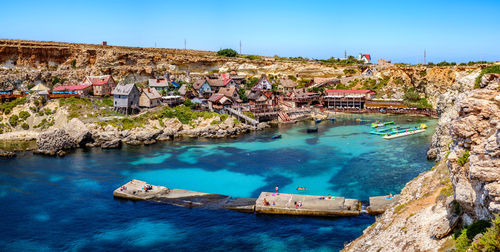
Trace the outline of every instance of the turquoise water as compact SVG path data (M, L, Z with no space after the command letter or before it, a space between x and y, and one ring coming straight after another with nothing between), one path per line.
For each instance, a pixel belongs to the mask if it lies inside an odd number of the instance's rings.
M23 153L17 159L0 161L0 199L1 209L0 250L138 250L253 250L260 251L309 250L336 251L342 248L344 243L354 239L375 220L370 216L347 218L320 218L254 215L219 209L187 208L152 202L132 202L113 199L111 191L133 178L168 187L229 195L235 197L256 197L263 191L273 191L275 186L279 186L280 192L343 196L367 201L370 196L399 192L409 180L432 167L433 163L426 160L426 153L436 121L422 117L366 115L338 115L336 122L322 121L317 134L306 134L306 129L313 126L313 122L303 122L253 133L235 139L213 140L188 140L142 147L126 146L120 150L78 150L63 158L53 158ZM387 121L392 120L403 127L425 123L431 127L423 134L388 140L369 134L370 126L356 122L356 118ZM277 131L282 134L282 139L270 139ZM296 191L297 186L306 187L308 191Z

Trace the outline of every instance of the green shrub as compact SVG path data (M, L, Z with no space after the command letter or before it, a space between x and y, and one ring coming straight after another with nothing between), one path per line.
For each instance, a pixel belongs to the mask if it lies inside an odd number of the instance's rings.
M468 159L470 155L469 150L467 150L467 152L466 150L462 156L458 158L457 162L458 162L460 166L464 166L468 161Z
M243 114L253 119L255 119L255 115L251 112L245 111L243 111Z
M222 49L217 52L217 56L234 57L238 56L238 54L235 50L231 49L227 48L229 49Z
M457 251L462 252L467 251L467 250L469 247L471 242L468 237L467 235L467 231L468 230L464 229L461 234L456 240L456 245Z
M12 115L9 119L9 123L12 127L16 127L18 123L19 119L18 115Z
M26 97L21 97L23 98L18 98L12 101L3 103L0 103L0 111L1 111L5 114L10 114L12 111L16 106L24 104L26 101Z
M71 65L74 70L76 67L76 59L74 59L71 61Z
M487 229L483 236L479 239L473 244L472 249L474 251L500 251L500 215L496 215L494 220L493 221L493 226Z
M21 126L24 130L28 130L29 128L29 126L26 122L21 125Z
M352 69L345 69L343 70L344 74L348 75L352 75L356 73L356 70Z
M475 88L480 88L481 80L481 79L485 74L494 73L500 73L500 65L494 65L482 69L480 75L476 78L475 83Z
M21 111L19 114L19 118L23 121L30 117L31 115L29 112L25 111Z
M252 60L258 60L262 59L258 56L254 55L247 55L242 58L246 58Z
M229 116L227 114L223 114L219 116L221 121L222 122L224 122Z

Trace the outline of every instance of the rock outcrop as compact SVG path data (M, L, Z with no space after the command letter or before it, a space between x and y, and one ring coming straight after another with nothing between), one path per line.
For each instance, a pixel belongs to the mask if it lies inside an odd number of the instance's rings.
M38 148L35 152L40 154L53 155L57 155L61 156L65 154L64 150L69 150L77 147L78 145L74 138L70 135L63 129L54 129L40 134L37 140L37 144Z
M451 148L448 157L448 166L455 191L455 199L464 210L464 222L470 224L473 220L484 219L491 219L494 213L500 213L500 101L499 78L492 75L484 75L483 82L483 88L460 95L455 109L458 113L458 117L452 121L449 127L452 140Z
M454 101L454 105L444 102L442 113L448 115L440 120L440 130L436 132L438 141L447 141L447 150L437 145L439 161L433 169L420 175L405 186L401 193L399 204L391 206L372 226L365 229L362 236L345 246L345 251L431 251L446 250L447 243L455 227L460 224L470 224L475 220L492 218L493 214L500 213L500 100L499 75L485 75L482 79L481 89L474 89L466 92L454 90L456 97L450 92L439 99ZM474 76L470 76L465 86L473 83Z

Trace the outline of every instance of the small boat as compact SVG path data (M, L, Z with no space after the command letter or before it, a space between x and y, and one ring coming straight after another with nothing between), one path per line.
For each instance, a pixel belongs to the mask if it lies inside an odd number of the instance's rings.
M320 119L317 119L316 118L315 123L319 123L323 120Z
M308 128L307 131L307 133L317 133L318 132L318 128Z
M336 118L331 118L329 119L333 122L336 121Z
M273 135L272 138L273 139L279 139L283 136L280 134L275 134L277 135Z

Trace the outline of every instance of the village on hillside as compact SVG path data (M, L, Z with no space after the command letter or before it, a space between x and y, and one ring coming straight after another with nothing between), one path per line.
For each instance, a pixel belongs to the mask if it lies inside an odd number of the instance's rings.
M82 80L70 80L50 88L41 82L27 90L4 90L0 92L0 98L2 102L11 101L25 96L31 93L36 93L46 100L72 97L99 100L107 99L113 110L118 115L133 115L160 106L186 106L197 111L207 111L231 115L248 124L277 120L281 122L292 122L296 118L313 110L348 112L414 113L430 115L434 112L427 108L409 108L402 99L379 99L374 91L366 88L366 83L375 83L374 75L378 67L387 66L391 62L380 59L377 65L370 64L371 59L369 54L360 54L359 61L365 63L358 75L348 72L343 76L321 78L302 79L297 75L282 76L276 75L242 76L233 71L228 73L212 73L192 78L190 82L184 81L169 73L151 78L147 81L135 83L118 83L112 75L87 76Z

